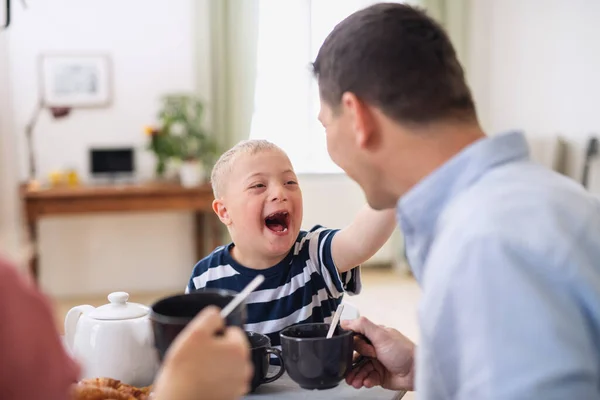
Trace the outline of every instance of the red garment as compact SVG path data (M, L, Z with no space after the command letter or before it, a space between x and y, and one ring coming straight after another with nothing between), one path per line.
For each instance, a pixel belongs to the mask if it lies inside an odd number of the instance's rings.
M54 324L51 310L48 300L12 266L0 258L0 400L68 400L69 386L79 378L79 367L66 353Z

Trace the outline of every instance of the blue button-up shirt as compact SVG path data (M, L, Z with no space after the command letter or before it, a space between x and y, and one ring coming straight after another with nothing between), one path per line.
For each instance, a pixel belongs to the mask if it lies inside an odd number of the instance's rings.
M398 202L398 218L404 234L408 261L423 291L419 312L421 334L416 363L416 389L418 399L513 400L600 399L600 203L578 184L531 161L523 134L512 133L478 140L419 183Z

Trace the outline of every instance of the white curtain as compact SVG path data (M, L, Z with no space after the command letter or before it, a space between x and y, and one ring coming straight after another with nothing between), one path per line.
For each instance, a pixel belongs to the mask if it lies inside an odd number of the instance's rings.
M256 80L259 0L203 0L208 2L211 16L210 27L197 27L197 46L199 47L206 43L206 36L210 37L210 51L208 58L204 52L198 56L199 77L206 76L205 67L211 71L211 81L198 88L199 93L204 94L210 86L210 109L211 129L225 150L240 140L248 138L254 109L254 92ZM204 20L206 9L201 2L195 2L200 20Z
M311 120L313 116L312 79L310 71L311 49L311 24L310 20L311 2L306 0L259 0L259 23L255 99L250 137L254 139L266 139L275 143L281 147L288 153L297 172L315 172L309 160L326 144L311 129Z
M426 9L429 15L439 21L446 30L456 50L459 59L465 69L468 69L470 22L471 0L419 0L417 4Z

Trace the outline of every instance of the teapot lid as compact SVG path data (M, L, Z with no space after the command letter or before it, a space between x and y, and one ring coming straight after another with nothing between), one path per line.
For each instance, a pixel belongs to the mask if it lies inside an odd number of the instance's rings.
M149 314L149 308L141 304L128 302L129 294L125 292L114 292L108 295L108 299L110 303L96 308L90 312L89 316L92 318L102 320L121 320L137 318L145 316Z

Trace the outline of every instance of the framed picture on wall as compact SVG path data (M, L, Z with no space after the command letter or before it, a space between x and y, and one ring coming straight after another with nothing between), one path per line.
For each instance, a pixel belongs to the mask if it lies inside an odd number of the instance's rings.
M92 107L104 107L109 105L111 100L111 71L109 57L105 55L81 54L49 54L41 56L40 65L40 79L42 100L47 107L67 107L71 108Z

